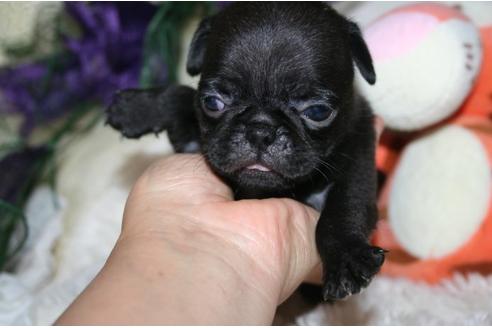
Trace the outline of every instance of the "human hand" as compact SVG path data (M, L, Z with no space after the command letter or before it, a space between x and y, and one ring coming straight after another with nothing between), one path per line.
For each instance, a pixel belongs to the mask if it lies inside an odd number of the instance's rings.
M159 161L149 168L136 184L127 202L120 243L143 239L147 242L167 243L209 256L216 257L227 264L245 284L263 298L264 302L276 306L288 297L319 262L314 239L318 214L315 210L291 199L274 199L233 201L232 191L210 171L201 155L174 155Z
M232 191L212 173L201 155L173 155L155 163L137 181L127 201L121 235L105 266L90 285L58 320L58 324L244 324L271 324L277 305L289 296L319 261L314 240L318 212L291 199L274 199L233 201Z

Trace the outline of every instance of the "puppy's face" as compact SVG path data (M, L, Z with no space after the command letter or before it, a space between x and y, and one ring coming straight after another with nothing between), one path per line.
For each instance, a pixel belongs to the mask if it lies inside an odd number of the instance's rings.
M308 179L323 166L330 169L330 165L326 161L337 142L343 137L357 113L353 108L353 74L354 46L362 46L368 68L364 67L361 71L370 82L374 82L371 60L357 27L323 4L303 3L241 3L232 5L220 14L203 22L195 35L188 60L188 70L191 74L202 73L197 100L198 115L202 136L202 150L214 170L237 185L263 192L284 191L295 187L297 183Z

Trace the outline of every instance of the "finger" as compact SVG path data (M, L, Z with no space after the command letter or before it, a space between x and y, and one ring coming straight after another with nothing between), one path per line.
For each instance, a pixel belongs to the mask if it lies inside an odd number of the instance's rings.
M158 161L149 167L146 171L139 179L134 189L138 192L151 193L157 194L161 197L163 202L170 201L177 203L195 204L212 203L219 201L233 200L233 194L229 187L216 176L209 167L202 155L192 154L174 154Z

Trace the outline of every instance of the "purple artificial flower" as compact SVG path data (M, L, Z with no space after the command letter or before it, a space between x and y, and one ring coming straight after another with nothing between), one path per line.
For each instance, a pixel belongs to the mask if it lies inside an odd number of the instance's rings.
M20 113L24 119L20 134L28 135L36 125L56 119L83 101L107 104L116 90L138 86L139 76L141 70L144 39L147 26L159 7L146 2L67 2L65 6L66 12L81 26L82 34L78 39L64 34L63 43L68 53L64 55L53 58L51 62L40 62L28 64L0 71L0 112Z
M97 2L90 4L79 2L67 2L66 7L67 12L73 17L78 20L84 32L81 39L65 39L66 46L77 57L85 87L99 99L105 103L109 102L114 92L119 89L138 86L139 76L142 63L142 54L146 29L158 7L145 2Z

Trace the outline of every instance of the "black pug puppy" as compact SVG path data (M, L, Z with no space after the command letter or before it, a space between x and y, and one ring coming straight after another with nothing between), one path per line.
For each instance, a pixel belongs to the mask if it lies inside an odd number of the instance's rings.
M146 90L126 90L118 93L107 112L107 122L126 137L137 138L147 133L166 130L176 152L202 152L213 170L229 184L238 198L290 197L310 205L321 211L316 233L317 246L324 268L322 296L326 300L336 300L360 291L379 270L384 260L384 250L368 244L368 237L377 222L376 195L377 181L374 161L375 135L371 107L353 90L354 63L368 83L375 84L375 74L369 52L358 27L325 4L309 2L242 3L234 3L216 15L203 20L193 38L187 61L187 71L192 75L201 74L198 90L183 86Z

